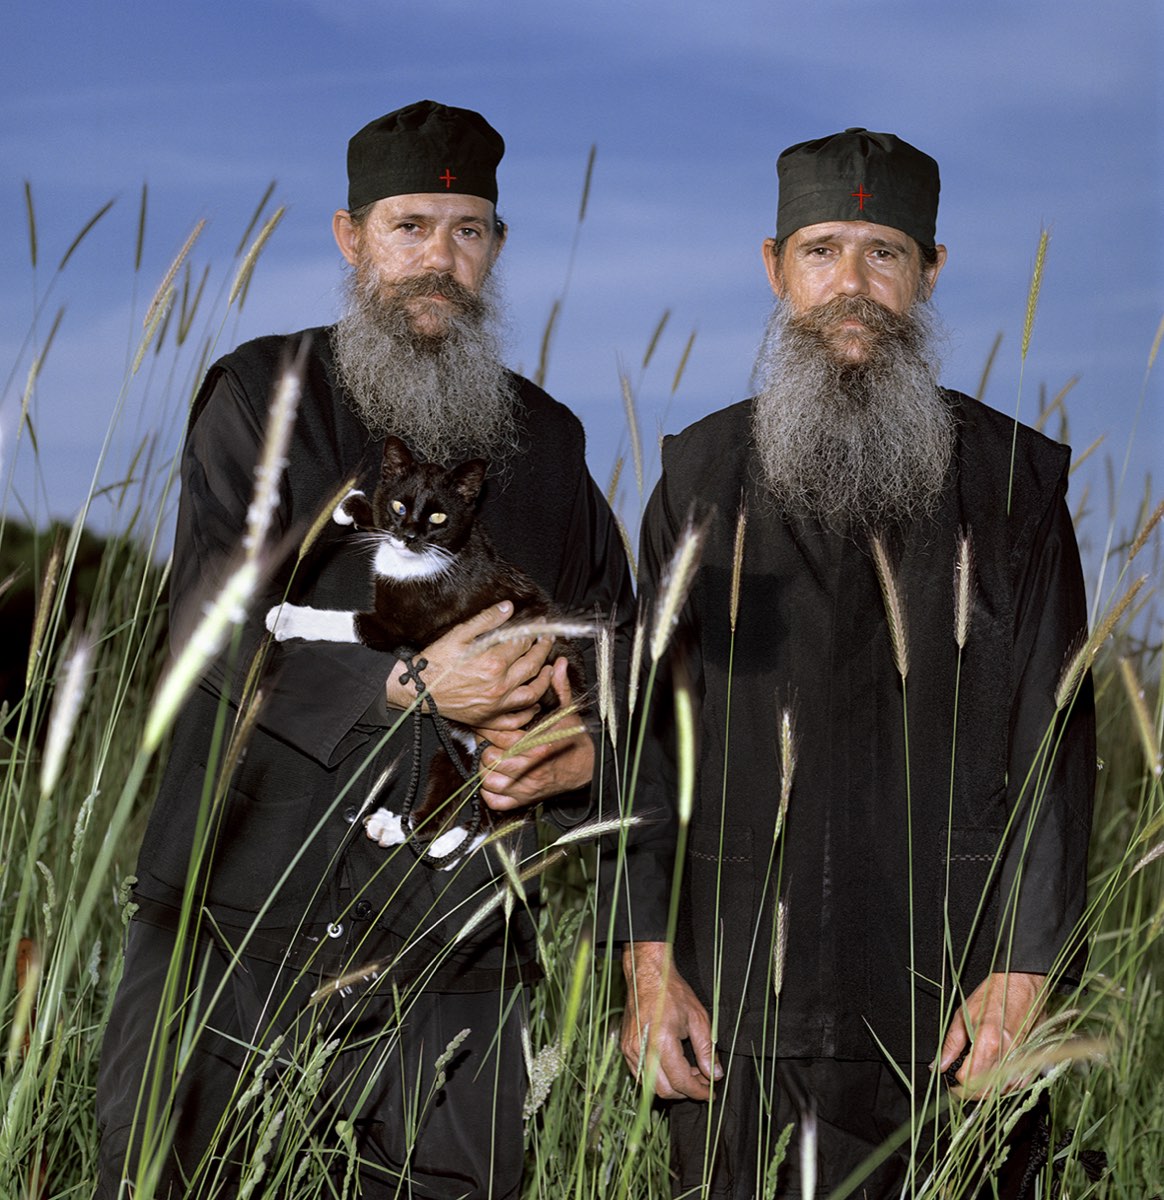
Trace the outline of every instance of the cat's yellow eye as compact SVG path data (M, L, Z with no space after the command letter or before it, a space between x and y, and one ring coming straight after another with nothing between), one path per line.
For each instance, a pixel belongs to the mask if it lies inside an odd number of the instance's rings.
M400 500L393 500L391 503L391 507L394 513L400 516L404 516L407 511L406 507Z
M430 515L428 519L431 524L438 525L445 523L447 520L447 514L443 512L435 512Z

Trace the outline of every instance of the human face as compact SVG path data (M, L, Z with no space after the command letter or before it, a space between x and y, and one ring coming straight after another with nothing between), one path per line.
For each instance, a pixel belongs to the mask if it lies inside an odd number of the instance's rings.
M494 229L494 206L483 198L465 195L411 194L379 199L363 222L357 226L343 209L333 216L333 234L346 260L355 267L362 257L371 264L387 292L397 282L424 275L447 275L477 296L504 240ZM416 333L437 337L444 334L452 300L438 293L409 299L408 303Z
M798 229L786 241L782 254L777 254L775 239L766 239L762 250L771 288L798 316L840 297L864 296L899 315L906 313L920 296L927 298L947 257L944 245L936 247L938 258L933 267L923 268L919 246L911 237L892 227L865 222L823 222ZM870 355L870 331L853 315L841 319L830 340L837 357L859 363Z

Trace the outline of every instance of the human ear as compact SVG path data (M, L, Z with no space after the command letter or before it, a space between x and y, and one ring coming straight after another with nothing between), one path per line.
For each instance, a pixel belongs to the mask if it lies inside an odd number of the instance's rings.
M332 231L337 245L346 261L351 265L355 265L357 258L359 239L359 231L357 225L352 221L350 213L346 210L340 209L333 214L332 225Z

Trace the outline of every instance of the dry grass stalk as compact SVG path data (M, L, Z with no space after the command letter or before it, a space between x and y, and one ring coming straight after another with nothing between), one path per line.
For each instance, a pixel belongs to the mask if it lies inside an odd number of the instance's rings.
M77 639L68 659L63 678L55 693L46 741L40 781L41 796L47 798L54 792L64 764L66 750L70 741L84 700L85 686L93 651L92 640L82 633Z
M145 326L145 330L138 346L130 371L130 375L136 375L144 359L146 352L153 341L162 322L167 319L172 308L176 293L175 289L171 286L164 292L158 294L151 306L151 315Z
M747 510L746 503L742 497L738 511L734 542L730 600L730 628L734 635L737 623L747 521Z
M158 287L143 319L143 328L147 329L156 324L160 316L157 310L172 299L174 281L181 266L205 227L206 219L200 219L196 224L170 266Z
M352 475L341 484L330 496L310 526L298 549L297 559L300 563L308 553L323 530L329 526L336 511L347 496L354 488L356 476Z
M460 942L470 935L493 911L505 902L505 896L509 893L508 889L495 889L494 893L473 913L454 936L454 942ZM550 867L565 858L568 852L565 848L556 847L519 872L518 878L523 883L544 872Z
M1072 700L1085 674L1091 667L1100 650L1147 580L1147 575L1138 578L1110 611L1094 634L1084 642L1070 657L1065 666L1055 693L1056 711L1061 710Z
M283 368L276 383L260 456L255 468L255 487L247 513L242 545L247 558L253 558L264 544L279 498L279 483L287 464L287 452L301 396L306 343L303 343L294 361Z
M776 915L776 923L773 956L773 978L772 985L775 998L779 999L782 989L784 978L787 947L787 904L782 898L777 904Z
M907 632L904 605L889 561L888 552L880 535L871 538L872 553L888 622L894 662L899 674L904 682L908 674L909 665Z
M223 648L232 629L242 623L257 588L260 574L257 559L247 559L230 576L211 604L162 681L150 710L143 736L142 748L148 754L156 749L189 692L196 684L209 664Z
M974 589L972 536L969 530L964 530L959 538L954 575L955 605L955 640L960 650L965 648L968 636L973 611Z
M475 650L515 641L560 638L566 639L593 638L598 635L600 628L594 620L573 620L562 618L548 618L521 622L508 622L474 639L473 646Z
M685 681L677 684L674 693L677 733L677 807L680 824L684 826L689 824L693 809L695 782L695 733L694 706L690 690Z
M1073 457L1069 472L1072 475L1078 468L1083 463L1101 446L1106 439L1106 435L1101 434L1080 454Z
M1152 775L1159 779L1164 772L1159 739L1151 719L1147 706L1144 691L1137 678L1132 663L1126 658L1121 656L1118 661L1123 684L1131 705L1138 734L1148 767Z
M774 840L780 836L789 805L796 764L795 743L791 710L786 707L781 713L779 742L781 774L780 797L777 818L774 830Z
M42 643L44 639L60 578L65 545L63 533L58 533L52 544L36 611L31 635L25 681L26 691L31 685L36 665L40 658Z
M640 608L633 633L628 678L628 720L633 716L636 706L638 696L644 647L646 639L645 632L645 618Z
M1134 875L1149 864L1164 856L1164 843L1160 843L1140 859L1131 870L1130 875Z
M608 504L613 508L617 495L617 491L625 461L624 456L619 455L615 461L607 487L605 495Z
M809 1101L810 1107L801 1114L800 1129L800 1194L804 1200L814 1200L816 1191L817 1175L817 1123L815 1111Z
M614 667L615 634L612 620L599 627L596 649L597 693L599 718L608 731L612 744L617 746L618 734L618 717L615 699Z
M1139 532L1133 542L1129 554L1128 561L1131 562L1143 548L1154 529L1164 517L1164 501L1162 499Z
M597 839L622 830L632 828L642 823L643 818L636 816L617 817L591 821L579 825L562 834L549 845L555 847L566 846L585 841Z
M566 718L578 716L579 706L576 702L566 706L555 709L524 734L509 750L504 753L500 761L503 762L523 754L536 747L553 744L573 737L585 732L585 726L579 721L566 725L561 725Z
M672 396L677 392L696 338L696 331L693 329L688 338L683 351L674 376L671 388L671 394Z
M647 368L671 314L670 308L664 310L661 317L650 338L642 363L643 371Z
M1028 296L1021 346L1021 358L1025 361L1029 347L1042 284L1046 256L1049 239L1049 230L1043 229L1041 233Z
M240 294L245 294L259 256L285 213L285 207L280 205L266 222L248 251L233 282L228 299L228 307L232 305Z
M640 432L636 406L630 382L624 371L619 369L619 379L629 436L631 441L632 457L635 473L636 485L640 496L643 490L643 458Z
M659 661L675 628L691 587L702 552L707 523L696 524L689 520L681 531L671 558L663 572L655 605L654 618L650 642L650 654L652 662Z

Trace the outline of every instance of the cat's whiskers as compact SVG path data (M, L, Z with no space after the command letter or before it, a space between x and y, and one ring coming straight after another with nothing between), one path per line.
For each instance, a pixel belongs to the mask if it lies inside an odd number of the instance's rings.
M428 545L419 551L410 551L402 540L390 534L381 533L376 537L377 546L373 562L374 570L377 576L396 580L431 579L451 572L456 562L456 556L436 545Z

